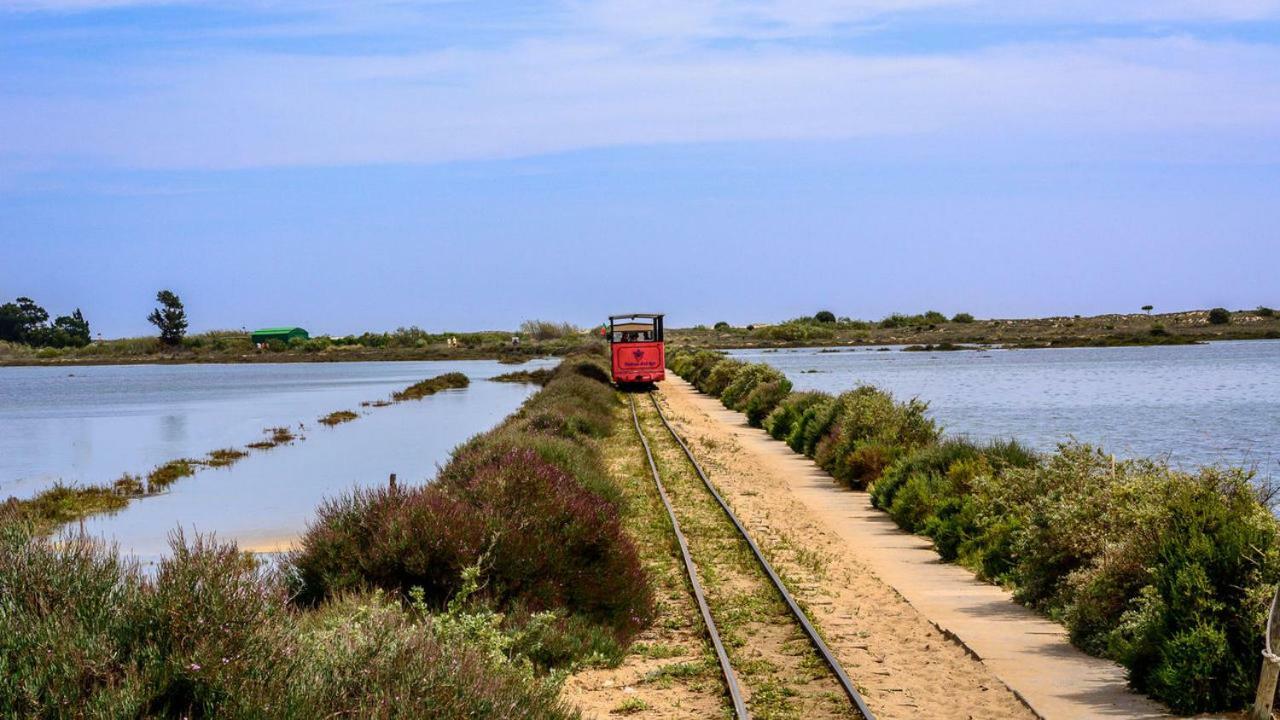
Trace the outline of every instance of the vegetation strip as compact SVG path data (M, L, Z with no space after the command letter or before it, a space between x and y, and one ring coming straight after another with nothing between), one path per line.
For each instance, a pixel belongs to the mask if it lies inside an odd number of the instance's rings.
M1274 310L1264 306L1251 310L1230 311L1220 308L1151 315L1152 306L1145 306L1142 313L1060 317L978 320L968 313L957 313L949 319L942 312L930 311L918 314L894 313L876 322L837 316L828 310L778 323L761 323L735 327L724 321L711 326L667 330L667 342L690 347L723 348L783 347L835 345L909 345L911 350L943 351L965 349L969 346L995 346L1020 349L1078 347L1103 347L1194 344L1220 340L1280 338L1280 323Z
M847 697L866 720L874 720L874 716L837 659L827 646L805 612L803 611L744 526L716 489L684 440L671 425L656 399L650 392L649 397L663 425L681 449L703 484L741 536L800 626L821 657L836 677Z
M978 445L966 440L942 437L920 401L897 402L889 394L866 385L838 396L814 392L793 393L783 373L765 365L744 363L711 351L675 350L667 356L673 371L797 451L810 457L837 480L855 489L870 487L872 501L904 528L930 537L942 558L964 564L983 578L1012 588L1017 599L1067 626L1073 643L1087 652L1116 660L1129 669L1129 683L1181 713L1235 710L1251 700L1267 604L1280 574L1280 524L1265 503L1274 492L1250 486L1251 474L1239 468L1209 467L1189 474L1152 460L1117 460L1092 447L1071 442L1044 457L1008 440Z
M744 698L709 607L684 535L664 486L647 439L641 426L635 405L634 396L629 396L630 410L637 435L643 447L656 489L669 518L674 536L678 544L685 570L708 636L712 643L733 708L736 717L745 720L749 717Z
M524 383L541 385L545 385L554 375L554 370L542 368L530 371L526 370L516 371L495 376L491 380L495 382L501 382Z
M469 379L465 374L458 372L449 372L411 385L403 390L393 393L392 400L397 402L421 399L446 389L464 388L469 385Z

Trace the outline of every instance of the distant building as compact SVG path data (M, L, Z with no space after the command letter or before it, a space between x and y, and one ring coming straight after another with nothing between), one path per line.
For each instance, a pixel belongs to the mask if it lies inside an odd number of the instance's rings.
M286 343L295 338L304 340L309 339L309 334L305 329L298 327L283 327L279 328L269 328L256 330L251 333L251 342L256 345L268 343L273 340L277 340Z

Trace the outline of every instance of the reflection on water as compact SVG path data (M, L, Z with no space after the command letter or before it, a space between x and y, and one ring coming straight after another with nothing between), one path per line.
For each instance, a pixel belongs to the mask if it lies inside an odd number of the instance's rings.
M305 425L304 441L256 453L227 468L204 470L175 484L167 494L136 501L118 514L87 519L84 526L145 558L162 553L171 529L217 533L252 548L279 548L304 529L320 500L356 486L383 484L391 472L405 485L427 481L454 446L508 416L536 388L484 381L511 368L492 361L243 365L127 366L76 368L71 378L64 368L0 368L0 495L30 495L59 478L74 482L106 483L126 472L140 473L168 460L261 440L263 427ZM454 370L472 378L472 386L382 408L360 409L360 401L380 399L418 380ZM314 421L323 414L343 408L362 410L362 418L329 429ZM555 364L545 359L522 366L531 369Z
M1246 341L1192 346L939 352L879 352L867 349L827 351L811 348L774 351L733 351L735 357L772 364L785 372L797 388L841 392L863 383L875 385L904 398L915 396L929 402L930 413L951 433L979 438L1015 437L1047 450L1069 437L1098 444L1122 456L1160 456L1184 467L1223 462L1258 466L1259 473L1280 478L1280 341Z

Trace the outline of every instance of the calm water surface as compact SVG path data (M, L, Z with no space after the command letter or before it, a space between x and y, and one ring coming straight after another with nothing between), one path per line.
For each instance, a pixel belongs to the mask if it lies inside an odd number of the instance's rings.
M1162 456L1183 467L1223 462L1256 466L1261 474L1280 478L1280 341L1248 341L1177 347L1085 348L1006 351L912 352L812 348L772 351L732 351L733 356L770 364L784 371L798 389L842 392L863 383L878 386L902 398L916 397L929 402L930 414L950 432L980 439L1014 437L1046 450L1069 437L1100 445L1121 456Z
M139 474L176 457L199 457L215 448L241 446L261 438L264 427L283 425L301 429L302 442L258 452L225 469L206 469L176 483L168 493L135 502L118 514L86 520L85 528L118 541L123 549L145 557L163 552L167 534L176 527L214 533L256 548L277 547L302 530L322 499L356 486L385 483L390 472L407 484L427 481L457 443L496 424L535 390L530 386L484 381L511 368L491 361L244 365L116 366L73 368L0 368L0 496L29 496L57 481L107 484L125 472ZM382 408L359 408L360 401L380 399L419 380L455 370L469 375L472 386ZM361 411L360 419L331 428L316 424L315 419L340 408ZM528 362L524 368L551 366L554 360Z

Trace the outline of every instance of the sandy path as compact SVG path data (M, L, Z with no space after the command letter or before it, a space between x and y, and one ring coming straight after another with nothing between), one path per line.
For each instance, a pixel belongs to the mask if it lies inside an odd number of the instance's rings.
M857 558L856 551L791 491L790 478L743 445L734 426L712 417L699 406L699 401L717 402L700 396L685 383L673 377L661 385L661 398L675 428L684 436L710 476L812 618L878 717L884 720L899 718L1030 718L1034 715L984 664L946 636Z

